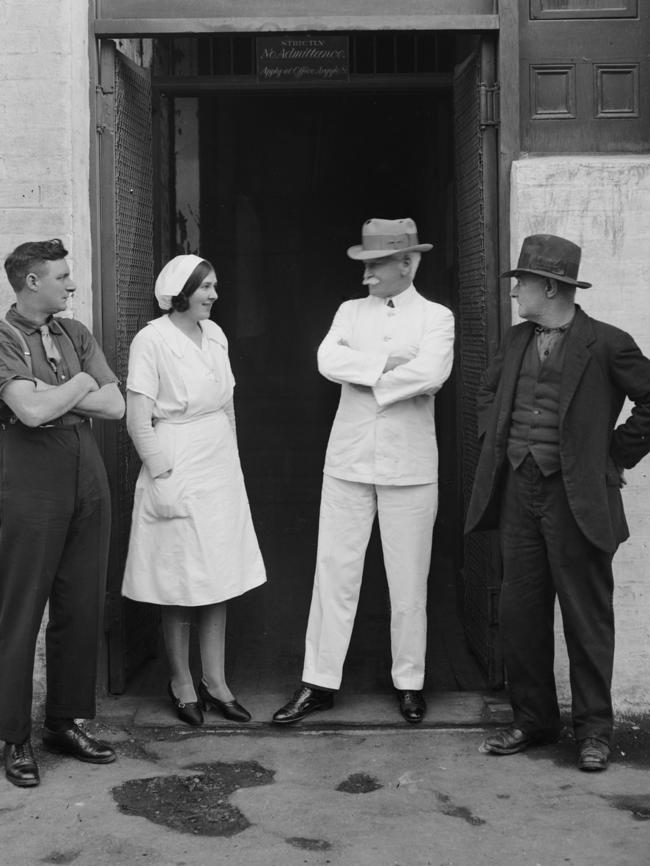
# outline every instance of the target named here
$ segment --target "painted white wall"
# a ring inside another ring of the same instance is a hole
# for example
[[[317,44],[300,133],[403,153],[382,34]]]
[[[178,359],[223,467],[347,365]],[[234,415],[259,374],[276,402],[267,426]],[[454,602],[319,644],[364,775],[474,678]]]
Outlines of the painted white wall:
[[[92,325],[90,207],[89,198],[89,120],[88,3],[82,0],[0,0],[0,82],[0,254],[3,260],[18,243],[60,237],[70,252],[69,260],[78,288],[71,306],[74,315],[88,325]],[[15,298],[3,270],[0,279],[0,314],[4,314]]]
[[[529,234],[549,233],[567,237],[583,248],[579,278],[594,284],[590,290],[578,290],[577,301],[589,315],[629,331],[645,354],[650,356],[650,155],[618,156],[591,156],[529,157],[512,164],[511,235],[511,262],[515,267],[523,238]],[[622,493],[632,537],[620,548],[614,560],[616,629],[616,651],[613,694],[616,714],[650,711],[650,567],[648,555],[650,544],[650,457],[626,473],[629,482]],[[570,700],[568,664],[559,614],[556,610],[557,679],[560,699],[567,706]]]
[[[89,199],[89,120],[88,3],[84,0],[0,0],[0,187],[0,256],[3,263],[7,254],[22,242],[60,237],[70,252],[69,261],[77,289],[71,305],[72,315],[92,327],[90,204]],[[34,681],[34,705],[42,703],[45,691],[44,641],[42,629],[37,648]],[[0,316],[4,316],[15,297],[2,267],[0,271]]]

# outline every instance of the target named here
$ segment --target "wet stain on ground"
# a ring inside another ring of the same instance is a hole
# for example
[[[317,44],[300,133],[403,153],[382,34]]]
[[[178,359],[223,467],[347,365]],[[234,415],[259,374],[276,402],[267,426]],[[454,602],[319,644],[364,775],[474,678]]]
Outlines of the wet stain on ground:
[[[81,854],[81,850],[60,851],[56,851],[42,858],[40,862],[51,864],[69,864],[74,862]]]
[[[286,842],[294,847],[304,850],[317,851],[325,851],[331,849],[331,843],[324,840],[301,837],[290,837],[285,839]]]
[[[648,795],[606,795],[602,797],[608,801],[617,809],[630,812],[633,819],[640,821],[645,821],[650,820],[650,794]]]
[[[267,785],[274,781],[274,772],[265,768],[255,761],[228,764],[219,762],[193,765],[187,768],[189,775],[174,775],[131,780],[112,790],[113,796],[121,812],[145,818],[179,832],[208,836],[231,836],[241,832],[251,825],[242,812],[230,803],[230,795],[239,788]]]
[[[335,790],[355,794],[368,793],[382,788],[383,786],[377,779],[367,774],[361,773],[356,773],[351,775],[337,786]]]
[[[467,807],[454,804],[449,796],[440,792],[436,792],[436,797],[439,804],[439,810],[445,815],[462,819],[472,826],[480,826],[485,824],[485,821],[472,813]]]

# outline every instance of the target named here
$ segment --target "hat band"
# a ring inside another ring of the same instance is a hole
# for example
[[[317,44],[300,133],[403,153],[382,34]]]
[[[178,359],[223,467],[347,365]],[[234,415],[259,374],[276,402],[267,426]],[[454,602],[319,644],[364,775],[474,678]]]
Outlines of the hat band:
[[[526,262],[520,262],[519,267],[521,268],[543,270],[561,276],[568,276],[575,279],[577,276],[578,269],[575,263],[564,260],[551,259],[540,256],[533,256],[528,258]]]
[[[373,235],[364,235],[362,238],[362,245],[364,250],[378,250],[393,249],[398,250],[418,244],[418,239],[416,234],[389,235]]]

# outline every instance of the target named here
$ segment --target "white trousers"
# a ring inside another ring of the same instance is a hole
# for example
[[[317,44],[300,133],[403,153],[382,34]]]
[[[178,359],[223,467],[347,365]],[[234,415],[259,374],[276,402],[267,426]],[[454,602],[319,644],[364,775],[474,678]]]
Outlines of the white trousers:
[[[303,682],[318,687],[338,690],[350,640],[360,592],[365,555],[374,519],[378,515],[391,607],[392,680],[395,688],[402,690],[421,690],[424,682],[427,620],[426,616],[427,584],[430,565],[433,528],[437,511],[438,483],[403,486],[377,485],[346,481],[325,475],[322,489],[316,570],[306,638]]]

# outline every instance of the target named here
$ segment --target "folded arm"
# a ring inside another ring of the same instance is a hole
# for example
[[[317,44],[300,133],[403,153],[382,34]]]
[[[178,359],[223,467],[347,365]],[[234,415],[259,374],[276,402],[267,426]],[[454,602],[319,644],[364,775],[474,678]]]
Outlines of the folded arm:
[[[61,385],[42,388],[31,379],[14,379],[6,383],[1,393],[2,399],[21,422],[30,427],[36,427],[50,422],[75,408],[82,400],[98,390],[97,382],[85,372],[80,372]]]
[[[125,402],[116,383],[108,383],[87,395],[75,405],[74,412],[84,416],[106,420],[118,420],[123,417],[125,410]]]
[[[398,363],[391,368],[390,360],[385,364],[386,368],[372,389],[378,404],[383,406],[424,394],[433,395],[440,389],[450,374],[453,362],[454,332],[454,320],[451,312],[441,307],[430,319],[420,340],[415,356],[408,360],[404,357],[404,363]]]
[[[388,359],[388,353],[369,353],[350,348],[352,326],[351,311],[344,303],[337,311],[330,330],[319,347],[317,355],[319,372],[327,379],[339,384],[348,383],[358,385],[371,386],[379,379]]]

